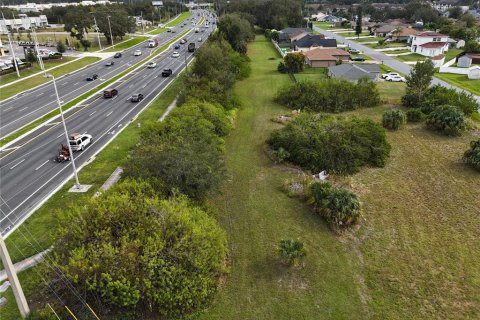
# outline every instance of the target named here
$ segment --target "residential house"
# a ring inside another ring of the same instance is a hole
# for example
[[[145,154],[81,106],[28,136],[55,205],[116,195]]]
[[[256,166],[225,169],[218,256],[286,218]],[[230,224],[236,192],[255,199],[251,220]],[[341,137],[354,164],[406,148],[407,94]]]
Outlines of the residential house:
[[[302,52],[311,50],[317,48],[337,48],[337,43],[335,39],[325,39],[323,35],[307,35],[302,38],[292,42],[294,51],[302,51]]]
[[[384,25],[378,27],[374,29],[374,36],[377,37],[387,37],[392,32],[397,29],[398,29],[398,26],[388,24],[384,24]]]
[[[480,80],[480,66],[475,66],[471,68],[470,68],[467,77],[468,75],[468,79],[473,80]]]
[[[342,62],[348,62],[350,58],[350,54],[343,50],[335,48],[318,48],[304,52],[305,58],[305,63],[314,68],[323,67],[327,67],[334,66],[341,61]]]
[[[343,19],[332,15],[328,15],[323,18],[323,22],[330,22],[334,23],[339,22]]]
[[[480,64],[480,53],[467,53],[466,55],[470,57],[472,60],[472,64]]]
[[[328,76],[332,78],[338,78],[347,80],[352,81],[356,81],[362,78],[367,78],[374,81],[378,81],[380,74],[380,68],[378,64],[340,64],[328,68]]]
[[[448,51],[449,44],[448,41],[448,36],[436,32],[430,31],[425,31],[427,32],[422,32],[416,35],[411,36],[410,42],[411,42],[411,53],[417,53],[424,56],[432,57],[443,54]]]
[[[327,14],[320,12],[316,13],[318,14],[313,14],[311,15],[311,19],[319,22],[323,22],[325,17],[327,16]]]
[[[290,28],[286,28],[279,31],[279,37],[278,42],[279,44],[286,43],[290,43],[303,37],[307,35],[311,34],[312,30],[308,28],[292,28],[288,27]]]
[[[398,28],[391,32],[391,39],[394,41],[403,42],[407,42],[411,39],[412,38],[410,37],[421,33],[416,30],[412,28]]]

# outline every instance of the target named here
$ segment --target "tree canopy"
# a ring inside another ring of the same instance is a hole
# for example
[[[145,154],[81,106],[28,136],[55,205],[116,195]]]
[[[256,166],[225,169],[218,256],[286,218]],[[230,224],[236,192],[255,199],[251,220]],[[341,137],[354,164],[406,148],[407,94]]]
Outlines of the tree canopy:
[[[253,25],[247,20],[243,18],[238,14],[234,13],[235,14],[226,14],[220,17],[218,24],[219,31],[223,34],[225,38],[230,44],[234,50],[240,53],[245,54],[247,51],[247,42],[253,40],[255,36]]]

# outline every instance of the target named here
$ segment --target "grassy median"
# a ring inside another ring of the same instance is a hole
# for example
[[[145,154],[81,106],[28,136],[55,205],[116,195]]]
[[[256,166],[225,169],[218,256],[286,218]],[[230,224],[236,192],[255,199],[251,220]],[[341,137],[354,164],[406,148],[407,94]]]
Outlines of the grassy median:
[[[142,36],[137,36],[139,37],[134,37],[126,41],[116,44],[114,48],[112,46],[108,49],[101,51],[104,52],[115,52],[124,50],[130,48],[147,40],[150,37]]]

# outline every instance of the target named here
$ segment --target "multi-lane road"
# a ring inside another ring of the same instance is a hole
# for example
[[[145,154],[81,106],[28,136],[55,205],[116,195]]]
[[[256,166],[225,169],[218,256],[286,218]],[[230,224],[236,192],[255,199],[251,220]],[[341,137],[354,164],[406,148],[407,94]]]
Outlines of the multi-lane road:
[[[189,40],[177,50],[181,56],[176,58],[172,57],[173,47],[152,60],[157,63],[157,67],[153,69],[142,67],[110,86],[118,89],[119,94],[112,99],[105,99],[101,95],[97,95],[70,111],[66,116],[66,125],[69,132],[87,133],[93,136],[93,143],[83,151],[75,153],[75,162],[78,168],[86,163],[118,134],[120,130],[126,126],[165,88],[194,56],[186,50],[188,43],[195,42],[198,49],[213,30],[211,26],[201,33],[191,32],[183,37]],[[28,217],[30,213],[72,177],[72,168],[69,162],[57,163],[53,160],[60,145],[66,142],[62,123],[56,121],[36,129],[0,152],[0,230],[5,236]],[[46,93],[36,99],[28,100],[33,105],[19,115],[35,112],[35,106],[39,108],[47,105],[54,104],[55,98],[52,94],[53,84],[42,86]],[[68,83],[81,80],[83,85],[86,72],[82,70],[76,75],[72,74],[64,79]],[[107,79],[115,75],[112,71],[97,65],[99,77]],[[138,103],[127,101],[131,94],[144,93],[145,99]],[[163,78],[161,73],[164,68],[173,69],[173,76]],[[119,63],[132,64],[133,60],[125,54],[123,59],[116,59]],[[201,11],[201,15],[211,16],[207,11]],[[68,95],[68,89],[64,88],[62,95]],[[81,85],[72,86],[64,85],[63,87],[77,88]],[[44,96],[41,106],[37,101]],[[124,69],[118,68],[117,73]],[[172,35],[178,36],[179,32]],[[197,41],[201,37],[203,41]]]

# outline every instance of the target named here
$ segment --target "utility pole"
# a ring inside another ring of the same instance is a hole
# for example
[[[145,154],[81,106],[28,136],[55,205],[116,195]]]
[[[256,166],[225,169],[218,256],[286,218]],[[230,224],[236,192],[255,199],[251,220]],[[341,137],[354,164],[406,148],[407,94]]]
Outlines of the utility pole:
[[[114,48],[113,38],[111,26],[110,20],[110,16],[107,16],[108,23],[109,27],[111,42],[112,47]]]
[[[22,318],[26,318],[30,312],[27,302],[22,289],[17,275],[8,252],[2,235],[0,233],[0,257],[6,271],[8,279],[12,288],[16,302]]]
[[[94,14],[92,12],[92,14],[94,21],[95,25],[95,29],[97,33],[97,37],[99,46],[99,49],[102,50],[101,42],[100,39],[100,35],[99,30],[96,19]]]
[[[143,15],[143,11],[141,11],[141,19],[142,31],[144,35],[145,33],[144,26]]]
[[[43,60],[40,54],[38,44],[38,40],[36,34],[35,28],[33,27],[31,27],[33,38],[35,51],[36,51],[37,58],[39,62],[39,65],[44,74],[44,77],[47,77],[45,68],[43,62]]]
[[[12,53],[13,63],[15,67],[16,71],[18,77],[20,77],[20,75],[18,65],[15,54],[12,43],[10,35],[10,33],[7,29],[7,35],[9,43],[10,51]],[[5,18],[3,12],[2,13],[2,17],[5,22]],[[12,22],[15,23],[15,21]]]

